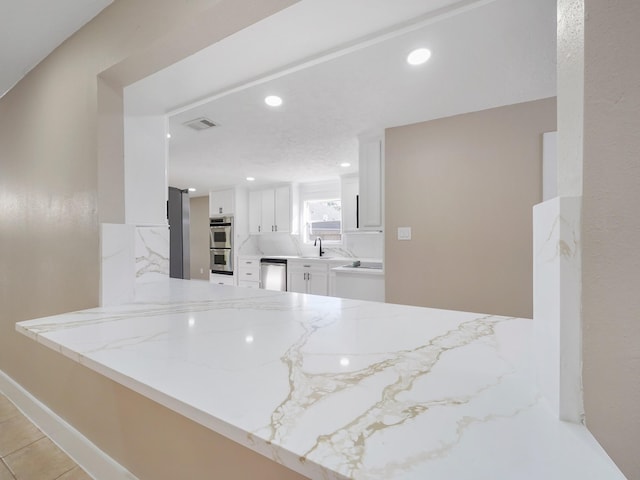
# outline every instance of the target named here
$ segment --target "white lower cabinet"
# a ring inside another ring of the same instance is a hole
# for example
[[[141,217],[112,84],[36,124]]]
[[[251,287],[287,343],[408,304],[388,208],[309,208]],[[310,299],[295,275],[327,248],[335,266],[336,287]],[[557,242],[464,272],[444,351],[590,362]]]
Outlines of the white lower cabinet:
[[[304,293],[318,295],[328,295],[328,265],[324,263],[314,262],[299,262],[290,260],[288,263],[288,291],[293,292]]]
[[[216,283],[214,284],[233,286],[234,284],[234,276],[232,275],[214,274],[210,274],[210,283]]]
[[[385,280],[383,272],[368,271],[342,270],[336,271],[335,269],[331,271],[333,278],[333,286],[331,294],[336,297],[383,302],[385,301]]]
[[[253,256],[239,256],[237,264],[238,284],[239,287],[252,288],[260,288],[260,258]]]

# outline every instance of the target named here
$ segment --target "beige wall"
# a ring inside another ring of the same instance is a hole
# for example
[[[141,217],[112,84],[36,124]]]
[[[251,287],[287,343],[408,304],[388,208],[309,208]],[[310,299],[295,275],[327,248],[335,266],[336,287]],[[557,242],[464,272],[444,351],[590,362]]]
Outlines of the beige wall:
[[[98,221],[122,221],[123,212],[121,87],[294,2],[292,0],[118,0],[50,55],[0,100],[0,368],[141,479],[210,478],[214,471],[218,478],[301,478],[295,474],[178,416],[16,333],[14,322],[98,305],[99,252],[98,247]],[[101,81],[96,76],[108,68]]]
[[[640,44],[640,2],[633,0],[613,1],[585,0],[586,12],[584,46],[586,68],[584,72],[584,165],[582,236],[583,242],[583,377],[586,424],[620,467],[629,479],[640,479],[640,338],[640,163],[640,66],[636,47]]]
[[[190,198],[190,259],[191,279],[198,279],[209,280],[210,257],[209,256],[209,201],[208,196]]]
[[[389,302],[532,318],[532,206],[541,201],[542,133],[556,129],[556,100],[552,98],[388,129],[386,133],[385,269],[386,273],[386,298]],[[397,241],[397,227],[412,227],[412,241]]]

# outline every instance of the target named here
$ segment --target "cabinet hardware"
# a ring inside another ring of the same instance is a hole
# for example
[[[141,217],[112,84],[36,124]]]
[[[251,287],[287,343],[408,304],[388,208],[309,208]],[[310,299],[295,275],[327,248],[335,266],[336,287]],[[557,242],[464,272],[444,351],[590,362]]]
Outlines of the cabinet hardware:
[[[258,228],[258,232],[261,232],[261,227],[259,224]]]
[[[223,208],[221,207],[219,207],[219,213],[222,214],[223,212]]]

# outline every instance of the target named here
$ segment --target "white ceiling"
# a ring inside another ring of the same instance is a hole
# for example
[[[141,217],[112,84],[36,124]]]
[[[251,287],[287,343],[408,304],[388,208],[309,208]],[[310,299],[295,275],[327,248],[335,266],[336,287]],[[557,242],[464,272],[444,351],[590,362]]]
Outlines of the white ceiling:
[[[254,185],[285,181],[312,181],[326,179],[357,169],[357,136],[366,132],[556,95],[556,0],[425,1],[421,0],[305,0],[220,42],[174,66],[125,89],[126,114],[169,113],[172,138],[169,142],[169,184],[180,188],[197,187],[197,196],[217,187],[246,183],[246,175],[258,178]],[[432,59],[421,67],[411,67],[404,61],[409,50],[422,46],[432,49]],[[220,126],[199,133],[186,128],[182,122],[204,115]],[[275,109],[264,106],[264,96],[275,93],[285,99],[282,107]],[[345,160],[354,165],[346,170],[337,166]]]
[[[54,50],[58,46],[110,4],[114,0],[0,0],[0,99],[8,91],[34,67]]]

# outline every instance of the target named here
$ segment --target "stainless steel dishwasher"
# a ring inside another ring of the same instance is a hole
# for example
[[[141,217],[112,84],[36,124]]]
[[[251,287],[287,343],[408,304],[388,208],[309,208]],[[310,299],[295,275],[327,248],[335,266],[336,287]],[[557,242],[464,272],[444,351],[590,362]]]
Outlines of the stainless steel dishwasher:
[[[267,290],[286,291],[287,289],[287,260],[278,258],[262,258],[260,262],[261,264],[261,280],[260,287]]]

